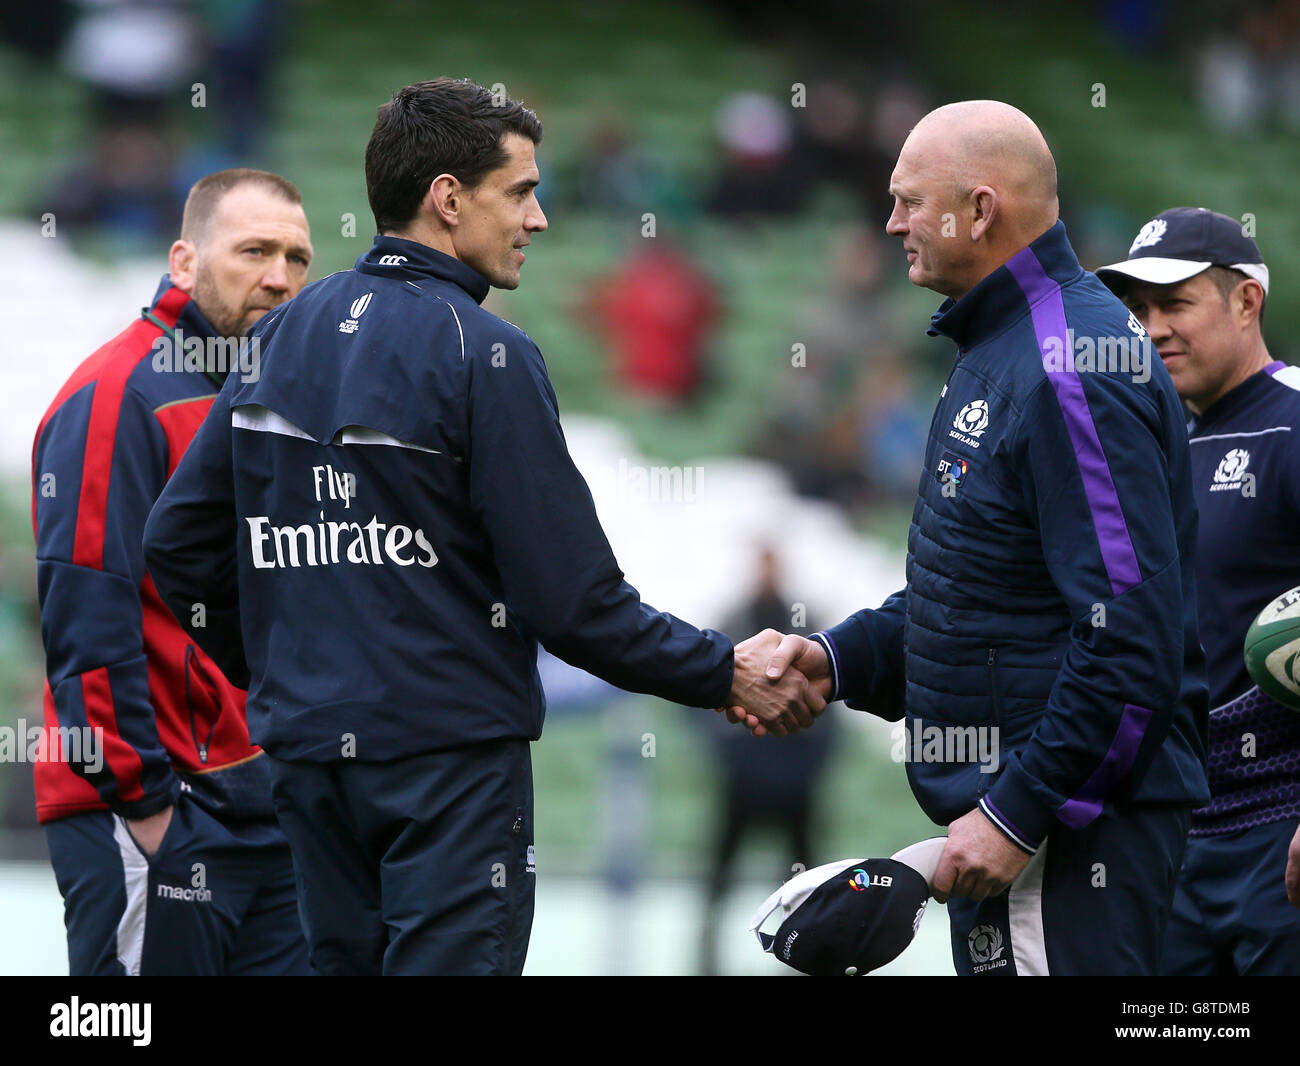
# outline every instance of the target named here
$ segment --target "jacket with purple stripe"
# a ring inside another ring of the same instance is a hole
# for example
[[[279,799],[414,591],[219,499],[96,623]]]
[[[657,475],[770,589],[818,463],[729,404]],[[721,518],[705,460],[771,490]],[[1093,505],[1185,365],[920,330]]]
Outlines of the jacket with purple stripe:
[[[1194,568],[1197,525],[1184,414],[1170,379],[1136,320],[1094,275],[1082,269],[1059,222],[958,300],[942,304],[929,330],[957,342],[958,355],[934,415],[909,536],[907,586],[875,610],[863,610],[819,636],[831,654],[837,697],[890,720],[907,718],[905,753],[911,786],[927,816],[942,825],[978,806],[1015,844],[1032,853],[1055,825],[1079,830],[1097,818],[1105,804],[1201,804],[1209,795],[1204,763],[1208,708],[1204,655],[1197,637]]]

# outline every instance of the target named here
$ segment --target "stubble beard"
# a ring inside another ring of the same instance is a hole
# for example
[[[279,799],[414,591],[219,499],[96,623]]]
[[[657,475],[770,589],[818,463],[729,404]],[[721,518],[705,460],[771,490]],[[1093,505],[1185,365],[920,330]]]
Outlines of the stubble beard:
[[[209,271],[201,265],[196,269],[195,283],[192,298],[219,336],[225,338],[240,338],[253,323],[256,312],[251,309],[237,309],[230,306],[221,296]]]

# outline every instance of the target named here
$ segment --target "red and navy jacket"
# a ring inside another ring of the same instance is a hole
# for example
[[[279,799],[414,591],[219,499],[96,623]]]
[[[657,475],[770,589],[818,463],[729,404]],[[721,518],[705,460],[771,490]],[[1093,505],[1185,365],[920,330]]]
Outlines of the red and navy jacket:
[[[248,738],[244,691],[232,685],[180,626],[160,599],[145,566],[141,537],[148,514],[219,391],[222,375],[206,373],[208,359],[193,359],[189,370],[175,342],[216,337],[216,332],[189,297],[164,277],[150,309],[78,367],[56,397],[37,429],[33,454],[33,515],[42,634],[46,652],[45,729],[91,729],[102,741],[96,750],[68,746],[34,765],[37,813],[41,823],[103,808],[128,818],[146,817],[172,804],[181,791],[190,793],[214,813],[271,814],[264,758]]]

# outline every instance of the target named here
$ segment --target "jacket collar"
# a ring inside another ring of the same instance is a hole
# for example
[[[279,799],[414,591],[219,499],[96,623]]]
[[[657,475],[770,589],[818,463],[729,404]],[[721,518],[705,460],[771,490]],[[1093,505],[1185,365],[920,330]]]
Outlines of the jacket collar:
[[[217,336],[217,331],[189,295],[173,284],[169,274],[163,274],[150,307],[142,308],[141,317],[162,329],[175,345],[179,334],[186,339],[191,337],[212,338]],[[224,384],[226,373],[201,371],[219,388]]]
[[[947,299],[933,315],[927,333],[932,336],[941,334],[955,341],[962,350],[968,350],[1000,332],[1029,307],[1026,294],[1005,263],[984,278],[958,300]],[[1059,221],[1011,259],[1012,264],[1026,256],[1035,258],[1049,279],[1060,286],[1082,274],[1082,268],[1067,238],[1064,224]]]
[[[172,284],[169,274],[163,274],[150,306],[142,310],[142,318],[147,313],[165,325],[169,331],[180,328],[185,335],[208,337],[216,337],[216,330],[189,295]]]
[[[413,280],[430,277],[456,284],[481,305],[490,288],[490,282],[471,267],[455,258],[423,244],[402,238],[381,235],[376,237],[370,250],[356,261],[356,269],[362,273]],[[393,257],[395,261],[380,262],[388,257]]]

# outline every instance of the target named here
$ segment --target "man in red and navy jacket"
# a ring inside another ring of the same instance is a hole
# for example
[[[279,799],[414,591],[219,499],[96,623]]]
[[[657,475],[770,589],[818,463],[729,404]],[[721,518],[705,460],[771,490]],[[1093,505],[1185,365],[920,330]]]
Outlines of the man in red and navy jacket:
[[[305,283],[312,246],[300,195],[294,185],[268,172],[239,169],[210,174],[195,185],[187,199],[181,233],[151,307],[74,371],[40,422],[33,451],[33,512],[42,631],[46,651],[45,740],[35,770],[38,820],[44,825],[65,910],[71,974],[287,974],[308,972],[289,851],[273,815],[265,756],[249,739],[243,691],[224,676],[163,605],[146,570],[141,538],[147,516],[229,373],[254,381],[260,372],[259,349],[241,335],[270,309],[293,297]],[[203,625],[205,605],[194,604],[190,622]]]

